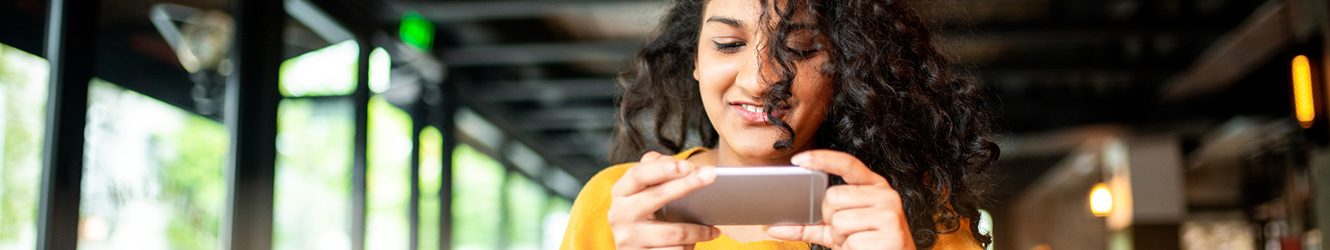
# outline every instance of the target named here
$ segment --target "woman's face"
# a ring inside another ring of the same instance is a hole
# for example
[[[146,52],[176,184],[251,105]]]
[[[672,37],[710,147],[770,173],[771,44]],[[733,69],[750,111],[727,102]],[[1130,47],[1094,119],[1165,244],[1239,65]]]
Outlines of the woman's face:
[[[791,155],[809,147],[813,136],[827,113],[833,90],[832,82],[820,70],[827,59],[825,53],[814,50],[814,44],[823,39],[810,36],[813,32],[793,31],[785,44],[775,44],[769,46],[787,46],[795,50],[809,53],[807,59],[794,61],[796,76],[792,86],[792,96],[788,101],[790,108],[772,112],[794,130],[793,146],[786,150],[775,150],[772,145],[786,136],[781,128],[768,123],[763,102],[769,83],[780,79],[774,72],[778,66],[769,64],[769,53],[762,47],[769,35],[762,30],[772,23],[759,23],[762,9],[760,0],[711,0],[705,5],[693,77],[700,83],[700,94],[708,116],[720,136],[716,165],[788,165]],[[795,18],[796,27],[809,25],[798,25],[802,18]]]

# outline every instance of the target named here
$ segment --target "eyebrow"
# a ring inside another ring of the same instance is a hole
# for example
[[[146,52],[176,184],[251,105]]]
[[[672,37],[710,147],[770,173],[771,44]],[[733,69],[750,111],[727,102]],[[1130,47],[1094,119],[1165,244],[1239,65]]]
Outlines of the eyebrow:
[[[706,20],[707,23],[714,22],[722,23],[740,29],[746,29],[745,25],[737,20],[731,18],[723,17],[719,17],[713,16]]]

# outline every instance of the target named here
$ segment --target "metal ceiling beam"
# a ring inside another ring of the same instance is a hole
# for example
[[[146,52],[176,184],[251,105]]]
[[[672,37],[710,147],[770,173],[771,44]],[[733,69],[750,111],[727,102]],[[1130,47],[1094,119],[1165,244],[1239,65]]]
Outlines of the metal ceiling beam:
[[[610,106],[595,106],[593,107],[568,107],[550,108],[534,110],[518,116],[524,119],[546,120],[561,119],[582,119],[612,117],[617,112],[617,108]]]
[[[508,117],[502,116],[499,114],[510,114],[509,110],[495,105],[488,105],[475,97],[462,94],[456,95],[458,103],[473,110],[479,115],[485,118],[496,127],[504,133],[506,137],[513,139],[526,145],[538,154],[544,157],[551,163],[562,168],[571,173],[580,173],[582,169],[593,168],[599,169],[606,166],[596,167],[597,163],[587,162],[575,161],[550,153],[553,147],[542,140],[539,141],[530,134],[519,129]],[[578,176],[580,180],[584,181],[590,178],[588,176]]]
[[[477,46],[445,50],[442,54],[443,61],[447,64],[455,67],[478,66],[523,65],[572,62],[604,61],[627,62],[642,45],[640,41],[632,42],[613,41],[605,42],[567,43],[559,44],[534,44]]]
[[[588,164],[587,167],[573,167],[567,169],[568,173],[578,180],[582,183],[587,183],[592,177],[603,169],[610,166],[608,162],[602,159],[597,159],[597,157],[582,155],[568,155],[560,157],[570,161],[581,162],[607,162],[605,163],[596,163]]]
[[[605,130],[614,126],[617,109],[612,105],[593,107],[565,107],[538,109],[511,116],[518,119],[513,119],[518,126],[525,131],[544,131],[561,130],[586,131]]]
[[[481,100],[495,102],[532,101],[555,102],[569,100],[602,99],[611,99],[615,96],[617,83],[610,76],[602,78],[572,79],[541,80],[513,82],[483,83],[476,93]]]
[[[333,18],[319,7],[310,2],[310,0],[284,0],[284,6],[291,17],[308,27],[315,33],[328,42],[335,43],[351,39],[353,38],[351,32],[343,27]]]
[[[356,34],[370,34],[382,32],[383,27],[381,23],[368,20],[382,20],[385,18],[383,14],[387,12],[392,1],[388,0],[306,0],[320,10],[344,29],[353,35]],[[393,18],[400,18],[400,14],[389,15]]]
[[[1098,70],[1094,69],[1076,70],[1052,70],[1030,69],[1010,69],[1006,70],[996,69],[978,69],[976,75],[986,80],[1000,80],[1004,82],[1019,79],[1023,79],[1021,83],[1067,83],[1068,85],[1076,83],[1112,83],[1136,85],[1141,84],[1152,86],[1156,86],[1165,79],[1166,74],[1173,71],[1135,72],[1128,70]]]
[[[1075,22],[1047,21],[1034,23],[1001,24],[991,25],[979,24],[971,26],[946,26],[938,29],[938,40],[944,44],[958,43],[963,44],[971,43],[975,44],[992,43],[1021,47],[1053,47],[1073,45],[1101,43],[1119,43],[1130,38],[1147,38],[1159,36],[1186,37],[1197,37],[1220,34],[1232,27],[1237,21],[1225,19],[1212,18],[1201,20],[1192,20],[1173,23],[1164,22],[1160,23],[1132,21],[1128,22]]]
[[[538,1],[524,0],[522,1],[449,2],[438,2],[416,3],[409,2],[399,3],[393,8],[397,13],[385,15],[383,21],[391,23],[396,22],[401,13],[408,11],[416,11],[426,18],[438,22],[459,22],[485,20],[529,18],[536,18],[562,14],[601,10],[608,11],[621,11],[627,9],[638,9],[642,10],[663,9],[667,7],[665,2],[659,1],[605,0],[591,1]]]
[[[1293,41],[1296,34],[1309,32],[1294,28],[1288,9],[1291,1],[1276,1],[1272,0],[1261,6],[1243,23],[1226,34],[1212,45],[1198,58],[1193,66],[1180,73],[1166,83],[1160,90],[1165,100],[1180,100],[1220,92],[1250,73],[1284,49]],[[1299,28],[1310,29],[1313,26],[1305,25]]]
[[[612,116],[604,119],[554,120],[532,121],[519,123],[519,128],[525,131],[534,131],[538,132],[545,131],[560,131],[583,130],[610,130],[615,126],[617,121]]]
[[[609,131],[595,132],[577,131],[579,132],[546,133],[537,137],[547,145],[551,145],[551,154],[562,157],[572,155],[577,155],[592,156],[596,160],[590,167],[597,169],[608,167],[608,157],[605,156],[609,150],[609,146],[612,135]]]
[[[1122,27],[1097,30],[1093,27],[1068,27],[995,30],[984,31],[958,30],[940,31],[935,39],[943,47],[951,51],[962,52],[972,50],[1024,50],[1078,46],[1089,44],[1119,44],[1132,41],[1131,38],[1148,39],[1164,35],[1179,37],[1200,37],[1206,35],[1216,35],[1221,33],[1228,27],[1214,26],[1199,28],[1187,26],[1180,26],[1173,30],[1146,31],[1134,30]],[[458,67],[514,65],[526,65],[548,63],[589,62],[628,62],[642,46],[642,41],[598,41],[594,42],[570,42],[531,44],[491,45],[447,49],[442,52],[442,59],[450,65]]]
[[[1105,63],[1092,61],[1078,62],[1065,62],[1061,63],[1051,62],[1043,63],[1031,62],[1037,59],[1031,59],[1024,62],[1007,62],[975,67],[978,71],[986,73],[1011,74],[1043,75],[1061,73],[1093,73],[1126,74],[1146,76],[1166,76],[1183,69],[1186,64],[1143,63],[1135,64],[1129,62],[1113,63]]]

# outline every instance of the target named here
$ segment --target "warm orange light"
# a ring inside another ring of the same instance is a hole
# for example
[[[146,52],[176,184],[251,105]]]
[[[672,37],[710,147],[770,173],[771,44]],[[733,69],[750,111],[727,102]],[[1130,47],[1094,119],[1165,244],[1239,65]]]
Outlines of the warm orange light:
[[[101,241],[107,239],[109,232],[109,226],[106,221],[98,217],[89,217],[81,221],[79,228],[81,238],[93,241]]]
[[[1090,193],[1090,204],[1092,213],[1096,216],[1101,217],[1107,216],[1111,212],[1113,204],[1113,198],[1107,186],[1103,183],[1096,184]]]
[[[1292,60],[1292,69],[1293,89],[1296,117],[1303,128],[1310,128],[1315,117],[1312,88],[1312,80],[1309,61],[1305,55],[1299,55]]]

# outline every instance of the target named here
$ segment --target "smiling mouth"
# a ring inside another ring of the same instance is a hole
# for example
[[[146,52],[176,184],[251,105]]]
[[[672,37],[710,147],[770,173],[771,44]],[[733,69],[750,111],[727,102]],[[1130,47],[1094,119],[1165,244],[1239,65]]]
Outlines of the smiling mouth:
[[[746,104],[739,104],[740,107],[745,110],[750,112],[759,113],[765,113],[765,108],[761,106],[752,105]]]
[[[751,123],[755,123],[768,124],[768,117],[766,113],[766,107],[759,105],[743,103],[732,103],[731,105],[741,119]],[[785,110],[774,110],[773,115],[779,116],[784,113]]]

